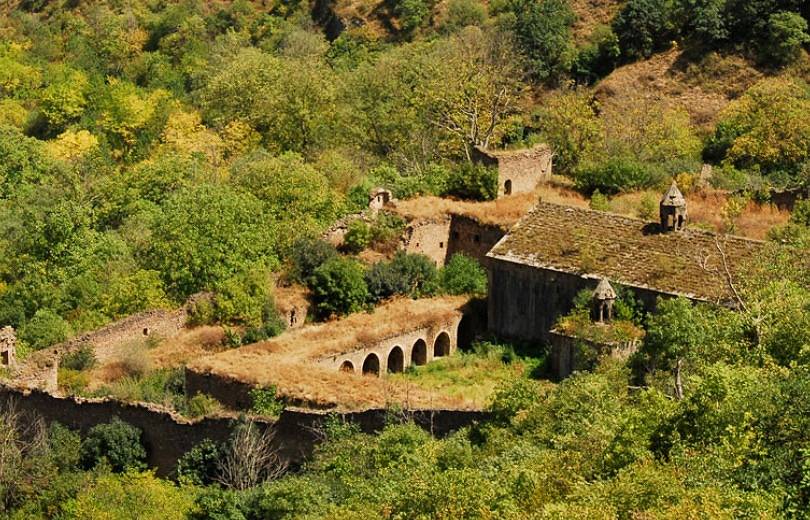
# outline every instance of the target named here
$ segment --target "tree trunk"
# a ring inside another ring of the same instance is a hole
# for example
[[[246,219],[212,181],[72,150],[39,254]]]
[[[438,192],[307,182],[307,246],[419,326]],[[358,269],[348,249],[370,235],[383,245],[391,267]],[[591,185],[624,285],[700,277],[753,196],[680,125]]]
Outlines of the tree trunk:
[[[679,358],[676,363],[675,372],[675,396],[678,401],[683,400],[683,390],[681,374],[682,363],[682,359]]]

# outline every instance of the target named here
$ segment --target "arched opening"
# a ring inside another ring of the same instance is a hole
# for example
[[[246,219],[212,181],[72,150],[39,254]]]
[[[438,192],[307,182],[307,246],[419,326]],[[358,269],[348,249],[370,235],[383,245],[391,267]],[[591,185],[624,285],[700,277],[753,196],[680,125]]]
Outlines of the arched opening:
[[[450,354],[450,338],[447,332],[442,332],[436,337],[434,344],[434,358],[446,356]]]
[[[403,372],[404,368],[404,356],[402,348],[396,345],[391,351],[388,356],[387,369],[389,373],[399,373]]]
[[[353,373],[354,371],[354,366],[352,362],[348,360],[346,360],[341,364],[340,369],[341,372]]]
[[[380,363],[377,355],[372,353],[367,356],[363,364],[362,371],[363,375],[375,375],[379,376]]]
[[[509,196],[512,192],[512,181],[510,180],[506,180],[504,184],[504,194]]]
[[[412,352],[412,364],[419,366],[427,364],[427,346],[425,340],[419,338],[414,344]]]
[[[475,330],[474,319],[472,315],[466,314],[462,317],[458,327],[457,338],[458,349],[465,350],[470,349],[475,338]]]

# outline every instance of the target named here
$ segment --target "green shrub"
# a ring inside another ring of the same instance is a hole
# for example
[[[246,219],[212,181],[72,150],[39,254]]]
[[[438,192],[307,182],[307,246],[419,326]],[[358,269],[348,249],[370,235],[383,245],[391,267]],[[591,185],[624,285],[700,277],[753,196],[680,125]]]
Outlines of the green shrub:
[[[96,363],[96,358],[93,347],[86,345],[77,350],[66,355],[60,361],[60,367],[62,368],[80,371],[86,370],[92,368]]]
[[[571,27],[577,18],[567,0],[513,0],[508,2],[508,8],[514,15],[514,31],[519,45],[528,59],[529,71],[535,79],[552,83],[558,80],[569,70],[573,55],[571,39]]]
[[[60,392],[70,395],[80,395],[89,384],[89,378],[87,374],[74,369],[59,367],[57,374],[57,379]]]
[[[215,289],[214,306],[214,315],[219,323],[235,323],[258,327],[274,306],[269,287],[271,282],[269,272],[262,269],[255,269],[232,277],[218,284]]]
[[[492,200],[497,197],[498,189],[498,174],[496,169],[480,164],[464,163],[451,171],[444,194],[464,199],[481,200]]]
[[[485,295],[487,290],[487,276],[485,271],[475,259],[462,254],[454,254],[450,260],[440,272],[440,281],[443,291],[448,294],[458,295],[462,294]]]
[[[352,259],[336,258],[327,262],[317,269],[309,280],[309,284],[313,292],[313,297],[318,314],[322,317],[345,314],[358,311],[364,308],[369,298],[368,288],[366,284],[362,265]]]
[[[81,461],[81,436],[77,433],[57,422],[53,422],[49,428],[48,433],[48,438],[49,456],[58,469],[62,471],[77,470]]]
[[[787,65],[797,60],[800,56],[804,45],[810,43],[810,35],[808,35],[808,22],[799,13],[785,12],[778,12],[770,16],[768,20],[768,31],[769,35],[763,47],[763,54],[770,60],[778,65]]]
[[[615,194],[621,192],[634,191],[649,187],[655,184],[657,179],[651,166],[632,159],[615,157],[601,162],[583,164],[575,171],[575,182],[578,189],[586,193],[592,193],[598,190],[602,193],[609,194]]]
[[[275,386],[261,388],[255,388],[250,391],[251,405],[251,411],[259,415],[279,417],[284,408],[284,404],[277,396],[277,391]]]
[[[610,201],[608,197],[604,195],[597,189],[591,194],[591,199],[589,203],[589,207],[594,210],[603,211],[610,211]]]
[[[349,224],[344,239],[343,245],[346,251],[352,253],[358,253],[368,247],[371,242],[373,234],[370,226],[364,220],[355,220]]]
[[[50,309],[45,308],[37,310],[33,317],[24,324],[19,333],[20,339],[35,349],[39,349],[47,347],[54,344],[62,342],[72,335],[71,325],[55,312]]]
[[[222,410],[223,408],[222,404],[215,398],[205,394],[197,393],[187,401],[183,411],[184,415],[191,418],[203,417]]]
[[[797,225],[801,225],[810,228],[810,199],[803,199],[801,200],[797,200],[792,211],[790,218],[790,222]]]
[[[215,309],[213,299],[208,297],[200,297],[193,301],[190,306],[187,320],[189,325],[196,326],[209,325],[215,323]]]
[[[434,294],[437,288],[437,271],[434,262],[424,255],[418,254],[409,254],[399,251],[390,262],[381,261],[373,265],[366,273],[365,278],[371,297],[378,301],[396,295],[407,295],[413,297],[425,296]]]
[[[397,0],[394,4],[394,13],[399,22],[400,32],[407,36],[411,35],[426,22],[430,14],[433,4],[430,0]]]
[[[98,424],[90,429],[82,444],[82,463],[84,467],[90,469],[102,463],[107,463],[114,472],[121,472],[132,469],[138,470],[145,468],[146,452],[141,442],[141,430],[115,417],[108,423]]]
[[[450,0],[447,9],[447,18],[442,29],[449,32],[454,32],[468,26],[482,26],[487,17],[486,7],[482,3],[477,0]]]
[[[633,60],[651,57],[654,51],[664,48],[673,37],[673,27],[671,21],[671,3],[666,0],[631,0],[626,3],[613,21],[613,30],[618,38],[622,53],[625,58]]]
[[[218,464],[223,452],[221,444],[216,443],[209,439],[206,439],[196,445],[179,459],[175,470],[178,480],[190,483],[197,486],[207,486],[215,483],[219,469]]]
[[[303,282],[311,276],[317,268],[338,255],[336,248],[331,244],[323,240],[312,238],[303,238],[294,242],[291,248],[289,256],[291,266],[289,275],[294,281]]]
[[[405,227],[405,221],[397,215],[380,212],[373,222],[371,227],[372,235],[372,242],[375,249],[387,249],[396,247]]]

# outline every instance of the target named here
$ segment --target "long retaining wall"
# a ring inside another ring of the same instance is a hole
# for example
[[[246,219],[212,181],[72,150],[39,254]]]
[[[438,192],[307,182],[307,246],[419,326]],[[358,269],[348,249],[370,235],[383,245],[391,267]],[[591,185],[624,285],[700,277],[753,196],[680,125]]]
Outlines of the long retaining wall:
[[[142,430],[142,439],[147,451],[149,465],[156,468],[160,475],[171,475],[179,457],[207,438],[217,442],[225,441],[238,423],[235,416],[208,417],[193,421],[187,420],[165,409],[143,403],[129,403],[108,399],[86,399],[55,396],[40,390],[21,390],[0,384],[0,408],[14,406],[16,410],[39,416],[48,423],[57,422],[84,433],[97,424],[105,423],[116,417]],[[309,410],[285,409],[277,421],[256,420],[261,426],[274,432],[274,440],[283,458],[293,465],[299,464],[312,453],[313,447],[320,440],[323,422],[330,414]],[[417,424],[439,437],[478,421],[488,419],[489,413],[481,411],[449,410],[415,410],[403,414]],[[358,424],[362,431],[372,433],[381,430],[390,418],[388,410],[371,409],[362,411],[335,414],[340,418]]]

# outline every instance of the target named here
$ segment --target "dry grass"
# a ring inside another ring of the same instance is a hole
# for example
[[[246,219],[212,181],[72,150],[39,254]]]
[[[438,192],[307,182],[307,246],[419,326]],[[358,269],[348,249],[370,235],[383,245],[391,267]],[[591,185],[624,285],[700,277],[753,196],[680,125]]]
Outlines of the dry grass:
[[[613,18],[620,8],[623,3],[621,0],[572,0],[571,6],[577,17],[576,21],[573,28],[575,42],[580,45],[585,43],[596,27],[600,25],[609,25]]]
[[[540,200],[561,204],[582,207],[588,207],[588,202],[584,197],[572,189],[555,182],[541,184],[534,193],[518,194],[499,198],[493,201],[481,202],[462,201],[431,196],[415,198],[396,202],[391,209],[406,219],[433,219],[448,215],[459,215],[469,217],[483,224],[498,226],[506,229],[513,225],[521,218]]]
[[[647,60],[637,62],[618,68],[599,83],[594,91],[601,103],[641,96],[661,100],[675,107],[683,108],[689,113],[694,124],[708,130],[716,120],[719,113],[732,99],[763,76],[751,64],[742,58],[734,56],[725,57],[714,54],[708,55],[699,63],[690,63],[676,46],[669,51],[655,55]]]
[[[310,291],[304,286],[300,285],[291,285],[289,286],[276,286],[273,290],[273,295],[275,304],[279,312],[283,313],[287,313],[294,308],[303,309],[308,308],[309,304],[308,296]]]
[[[749,201],[739,216],[734,221],[734,229],[728,229],[727,221],[724,217],[724,210],[729,199],[728,194],[719,190],[709,189],[703,189],[687,194],[689,218],[692,225],[719,232],[727,232],[748,238],[761,240],[766,238],[768,232],[772,227],[786,223],[790,215],[788,211],[784,211],[771,204],[759,204],[753,201]],[[613,212],[635,217],[643,218],[639,211],[645,198],[651,198],[655,203],[655,211],[661,194],[655,191],[642,191],[617,196],[610,201],[610,208]]]
[[[179,367],[191,361],[223,350],[224,329],[217,326],[203,326],[182,331],[176,336],[162,341],[150,349],[145,342],[132,343],[117,350],[116,356],[106,359],[97,366],[88,372],[88,391],[92,391],[126,377],[138,376],[159,369]]]
[[[275,385],[278,392],[291,402],[299,402],[322,407],[349,409],[389,405],[393,403],[410,406],[449,406],[457,408],[473,408],[476,402],[449,396],[439,397],[428,391],[411,388],[408,384],[392,384],[381,378],[342,373],[333,368],[319,365],[316,360],[323,357],[360,349],[394,335],[429,326],[450,319],[467,300],[461,296],[418,300],[398,299],[379,307],[373,313],[358,313],[343,319],[289,331],[276,338],[194,361],[188,364],[191,369],[262,386]]]

